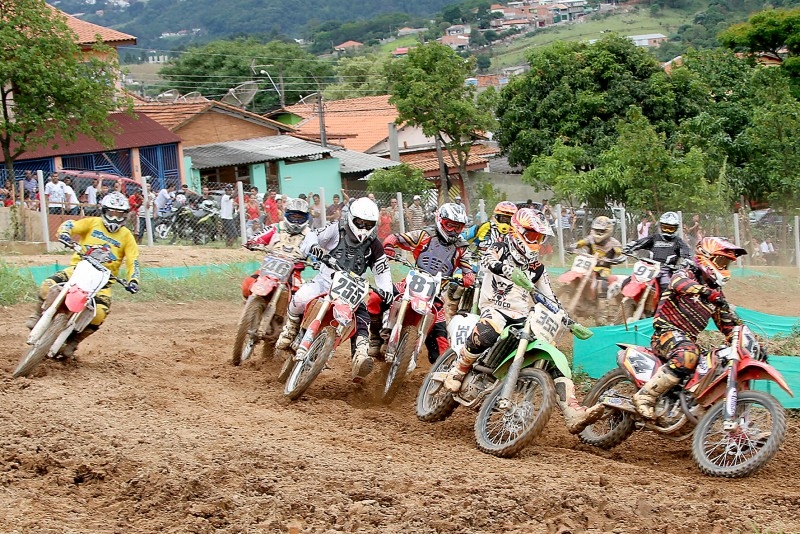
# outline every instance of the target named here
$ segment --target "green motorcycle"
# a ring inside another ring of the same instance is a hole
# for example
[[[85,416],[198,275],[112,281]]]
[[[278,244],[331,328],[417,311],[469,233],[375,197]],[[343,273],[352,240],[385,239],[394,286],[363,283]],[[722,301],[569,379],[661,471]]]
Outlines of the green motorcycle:
[[[459,393],[453,394],[442,385],[456,358],[459,344],[463,344],[463,335],[458,339],[453,338],[476,324],[479,316],[473,314],[461,315],[462,320],[458,327],[451,330],[451,347],[433,364],[425,378],[417,396],[416,411],[419,419],[426,422],[435,422],[447,419],[459,405],[479,410],[474,427],[477,448],[483,452],[500,457],[512,457],[529,445],[545,428],[557,402],[554,379],[561,376],[571,378],[571,371],[567,357],[553,345],[564,332],[569,331],[580,339],[587,339],[593,335],[591,331],[570,319],[557,303],[536,292],[522,272],[511,279],[516,284],[532,292],[536,302],[523,323],[506,327],[495,344],[481,355],[464,378]]]

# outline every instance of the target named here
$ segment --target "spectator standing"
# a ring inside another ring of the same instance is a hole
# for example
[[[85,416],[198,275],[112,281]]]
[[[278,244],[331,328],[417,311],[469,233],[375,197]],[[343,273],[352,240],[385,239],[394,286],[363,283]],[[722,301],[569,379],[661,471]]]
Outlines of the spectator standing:
[[[414,195],[411,205],[406,209],[407,226],[406,231],[420,230],[424,227],[425,211],[421,204],[421,195]]]
[[[284,208],[286,200],[286,196],[276,197],[276,207],[278,215],[277,221],[283,220],[284,215]]]
[[[338,194],[334,194],[332,200],[333,203],[326,207],[326,216],[329,221],[338,221],[341,216],[341,212],[343,207],[340,201],[340,197]]]
[[[694,249],[703,236],[703,230],[699,220],[699,214],[693,214],[691,224],[687,228],[685,225],[685,233],[688,240],[691,248]]]
[[[34,199],[36,195],[36,191],[38,190],[38,181],[36,176],[29,170],[24,171],[24,184],[25,198],[30,199]]]
[[[391,218],[391,233],[398,233],[401,231],[400,224],[400,211],[398,206],[398,202],[396,198],[391,198],[387,211]]]
[[[311,225],[311,229],[319,229],[323,227],[323,219],[324,207],[321,202],[320,195],[315,193],[311,196],[313,201],[310,207]]]
[[[257,191],[251,191],[248,194],[245,200],[245,210],[247,225],[248,228],[252,227],[255,221],[261,222],[261,212],[260,205],[257,198]]]
[[[766,262],[767,265],[776,265],[777,253],[772,242],[771,237],[767,237],[760,245],[761,254]]]
[[[276,192],[273,190],[268,190],[266,199],[264,202],[263,207],[265,215],[264,224],[264,228],[275,223],[280,222],[276,199]]]
[[[378,238],[381,242],[392,233],[392,218],[390,214],[388,208],[381,208],[380,213],[377,229],[377,234]]]
[[[106,196],[109,192],[108,190],[108,186],[105,184],[100,184],[100,189],[97,195],[97,199],[98,205],[102,200],[102,198]]]
[[[142,200],[136,211],[138,219],[138,230],[136,236],[137,244],[141,244],[141,241],[146,229],[147,212],[153,208],[156,199],[156,195],[152,190],[148,191],[148,197],[146,201],[142,195]],[[138,192],[141,197],[141,191],[138,191]],[[152,212],[151,214],[151,222],[152,220]]]
[[[66,198],[66,191],[63,182],[61,182],[57,172],[53,172],[50,176],[51,181],[46,184],[44,193],[47,199],[49,211],[50,214],[59,215],[63,214],[63,209]]]
[[[560,220],[560,224],[562,229],[563,239],[565,243],[574,241],[572,229],[575,221],[575,215],[570,209],[566,208],[562,208],[561,213]]]
[[[79,215],[80,211],[80,206],[78,197],[71,185],[71,178],[67,176],[63,180],[65,196],[65,214],[72,215]]]
[[[464,213],[468,213],[467,208],[463,201],[461,196],[457,195],[454,199],[454,203],[460,206],[461,206],[464,211]]]
[[[175,188],[174,184],[169,184],[166,188],[162,188],[157,195],[155,201],[155,205],[158,216],[163,216],[168,214],[175,197]]]
[[[652,224],[654,218],[651,211],[648,211],[648,216],[643,216],[637,226],[637,239],[642,239],[649,236]]]
[[[98,192],[99,180],[95,179],[86,189],[84,193],[86,196],[86,205],[84,208],[84,213],[87,215],[98,215],[99,213],[97,208],[98,200]],[[132,212],[134,211],[132,208]]]
[[[234,221],[234,209],[233,188],[231,185],[226,185],[224,189],[224,193],[220,200],[220,217],[222,221],[223,231],[226,241],[226,246],[232,246],[234,239],[238,236],[238,232],[235,219]]]
[[[549,200],[545,199],[542,202],[542,207],[541,212],[545,217],[549,225],[552,227],[555,225],[555,217],[553,213],[553,207],[549,204]]]
[[[143,205],[144,199],[141,189],[137,188],[134,192],[128,199],[130,210],[128,216],[128,222],[130,223],[130,227],[135,231],[135,235],[138,235],[138,228],[137,230],[139,208]]]

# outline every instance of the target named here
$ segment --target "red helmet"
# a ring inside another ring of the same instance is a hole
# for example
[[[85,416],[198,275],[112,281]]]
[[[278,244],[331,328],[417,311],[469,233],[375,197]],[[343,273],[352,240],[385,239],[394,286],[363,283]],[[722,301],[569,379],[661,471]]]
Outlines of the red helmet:
[[[516,251],[518,258],[524,262],[532,263],[538,260],[540,246],[553,232],[542,213],[537,210],[529,208],[522,208],[515,213],[511,220],[511,225],[512,231],[510,235],[512,246],[512,252]]]
[[[724,238],[716,237],[705,237],[697,244],[696,249],[695,262],[697,266],[709,282],[713,283],[721,287],[730,279],[730,273],[728,267],[731,261],[735,261],[739,257],[747,254],[746,250],[737,246]]]

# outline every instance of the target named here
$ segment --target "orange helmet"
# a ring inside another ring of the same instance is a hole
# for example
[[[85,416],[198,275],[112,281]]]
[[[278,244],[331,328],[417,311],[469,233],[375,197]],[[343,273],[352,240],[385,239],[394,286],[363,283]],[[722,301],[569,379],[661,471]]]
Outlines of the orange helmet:
[[[516,251],[516,259],[520,260],[520,263],[531,263],[538,260],[539,250],[541,245],[553,232],[542,213],[537,210],[529,208],[522,208],[515,213],[511,220],[511,225],[512,231],[510,235],[512,247],[512,252]]]
[[[503,224],[510,224],[511,219],[518,210],[517,206],[513,202],[507,201],[501,201],[494,207],[494,216],[497,222]]]
[[[699,241],[696,247],[695,263],[708,281],[721,287],[730,279],[730,272],[728,268],[731,261],[735,261],[739,257],[747,254],[746,250],[737,246],[724,238],[716,237],[706,237]]]

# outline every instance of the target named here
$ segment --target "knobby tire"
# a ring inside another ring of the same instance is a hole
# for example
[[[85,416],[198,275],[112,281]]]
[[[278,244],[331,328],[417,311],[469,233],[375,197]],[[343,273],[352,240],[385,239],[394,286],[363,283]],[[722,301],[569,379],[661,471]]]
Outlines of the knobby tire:
[[[41,362],[45,358],[56,339],[63,331],[66,327],[69,317],[66,313],[58,313],[53,319],[49,327],[45,331],[34,346],[29,349],[22,357],[19,362],[17,367],[13,373],[13,377],[28,376]]]
[[[329,326],[322,329],[312,343],[302,360],[296,361],[289,376],[286,381],[284,393],[290,400],[295,400],[301,396],[313,382],[325,367],[328,359],[332,352],[335,339],[335,331],[333,327]],[[308,374],[301,374],[303,370],[308,367]]]
[[[417,396],[416,407],[416,413],[419,420],[426,422],[435,422],[444,420],[452,414],[459,404],[453,397],[452,393],[446,389],[442,383],[434,381],[431,377],[433,373],[448,371],[458,356],[453,349],[447,349],[431,367],[424,379]]]
[[[394,359],[388,370],[384,387],[382,398],[383,403],[388,404],[392,402],[406,378],[409,366],[413,357],[414,348],[418,339],[418,331],[416,326],[403,328],[394,355]]]
[[[242,362],[247,360],[251,356],[258,341],[257,334],[266,306],[264,298],[252,295],[248,298],[243,311],[238,326],[237,334],[234,342],[232,354],[232,361],[233,365],[238,366]]]
[[[586,428],[578,435],[581,442],[603,449],[610,449],[624,442],[635,430],[635,421],[633,416],[626,412],[607,407],[601,419]],[[622,369],[613,369],[601,377],[594,385],[584,398],[583,402],[584,406],[592,406],[610,389],[615,388],[619,384],[626,383],[630,386],[629,391],[631,395],[638,390],[629,376]]]

